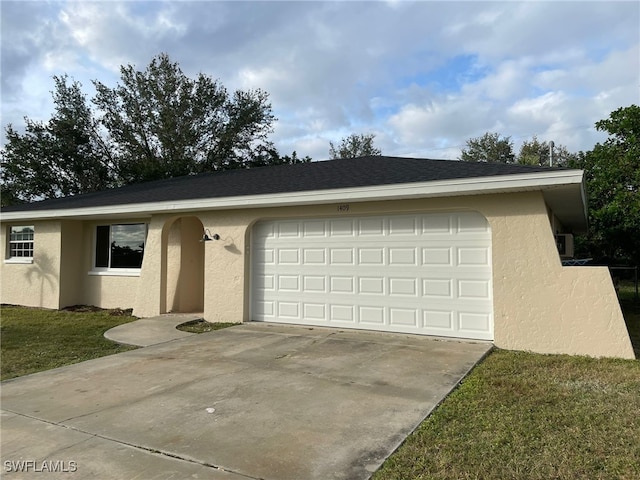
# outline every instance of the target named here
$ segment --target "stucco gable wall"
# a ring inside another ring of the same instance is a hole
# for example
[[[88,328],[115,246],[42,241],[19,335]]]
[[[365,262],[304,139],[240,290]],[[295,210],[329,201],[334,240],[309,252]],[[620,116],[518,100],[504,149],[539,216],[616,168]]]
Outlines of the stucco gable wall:
[[[1,227],[1,243],[3,251],[3,258],[0,264],[0,271],[1,285],[0,289],[1,303],[56,309],[60,308],[60,267],[61,245],[61,221],[41,221],[39,222],[2,222]],[[10,225],[34,225],[34,258],[33,263],[22,264],[10,263],[5,262],[7,251],[7,234]]]

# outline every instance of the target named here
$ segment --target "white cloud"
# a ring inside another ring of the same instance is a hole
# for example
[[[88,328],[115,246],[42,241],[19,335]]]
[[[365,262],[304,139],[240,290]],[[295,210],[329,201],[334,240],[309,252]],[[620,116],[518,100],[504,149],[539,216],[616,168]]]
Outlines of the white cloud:
[[[589,149],[601,138],[592,125],[619,107],[639,102],[640,74],[640,6],[635,2],[314,2],[134,1],[108,2],[1,2],[2,13],[2,122],[20,124],[22,116],[47,118],[51,110],[52,75],[66,73],[81,81],[90,95],[90,78],[115,85],[120,65],[133,64],[142,69],[160,52],[167,52],[190,77],[202,72],[219,79],[229,90],[260,88],[268,92],[278,121],[272,138],[284,155],[293,150],[320,160],[328,155],[329,142],[353,133],[376,132],[376,144],[387,154],[456,158],[465,140],[491,130],[520,139],[535,134],[549,136],[573,149]]]

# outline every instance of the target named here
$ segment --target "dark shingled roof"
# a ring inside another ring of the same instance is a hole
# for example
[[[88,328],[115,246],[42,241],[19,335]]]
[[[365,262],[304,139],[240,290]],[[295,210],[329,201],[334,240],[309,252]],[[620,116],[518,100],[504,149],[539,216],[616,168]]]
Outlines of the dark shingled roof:
[[[550,171],[549,167],[530,166],[495,163],[485,163],[378,156],[371,156],[351,159],[342,159],[291,165],[272,166],[249,169],[222,171],[131,185],[103,191],[2,208],[4,212],[10,212],[111,206],[141,203],[282,193],[398,184],[521,174]]]

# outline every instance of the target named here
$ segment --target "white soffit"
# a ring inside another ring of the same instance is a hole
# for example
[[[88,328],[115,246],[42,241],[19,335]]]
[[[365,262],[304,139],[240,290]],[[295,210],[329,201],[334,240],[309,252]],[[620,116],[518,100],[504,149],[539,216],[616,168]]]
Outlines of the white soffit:
[[[524,174],[493,176],[398,184],[293,192],[170,201],[74,208],[70,209],[49,209],[12,212],[2,213],[2,221],[58,219],[84,219],[106,217],[123,217],[146,216],[154,214],[249,208],[260,208],[355,202],[423,198],[525,191],[545,190],[556,187],[574,187],[564,192],[572,196],[574,205],[584,200],[583,177],[583,170],[559,170]]]

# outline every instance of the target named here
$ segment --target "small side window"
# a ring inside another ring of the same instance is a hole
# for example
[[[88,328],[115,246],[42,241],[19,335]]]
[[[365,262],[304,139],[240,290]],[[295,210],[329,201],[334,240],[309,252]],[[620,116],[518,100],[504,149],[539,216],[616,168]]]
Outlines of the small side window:
[[[9,231],[8,248],[7,260],[28,261],[33,259],[34,251],[34,226],[11,226]]]

